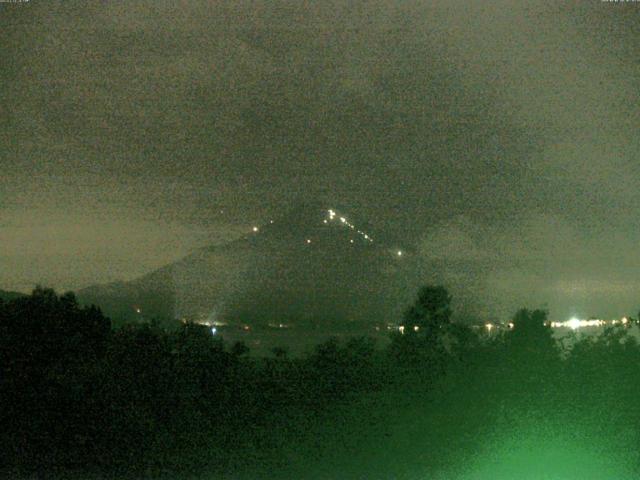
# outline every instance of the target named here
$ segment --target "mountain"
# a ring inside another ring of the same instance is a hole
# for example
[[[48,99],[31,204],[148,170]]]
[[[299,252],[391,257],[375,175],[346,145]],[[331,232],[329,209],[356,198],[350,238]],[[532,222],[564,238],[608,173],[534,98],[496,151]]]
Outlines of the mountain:
[[[80,302],[97,304],[115,321],[129,321],[139,318],[203,319],[257,324],[276,323],[323,323],[346,320],[369,321],[389,314],[389,292],[393,291],[395,266],[399,260],[391,250],[375,240],[347,217],[332,209],[307,204],[292,210],[283,216],[254,228],[241,238],[222,245],[205,247],[182,259],[134,280],[90,287],[78,292]]]

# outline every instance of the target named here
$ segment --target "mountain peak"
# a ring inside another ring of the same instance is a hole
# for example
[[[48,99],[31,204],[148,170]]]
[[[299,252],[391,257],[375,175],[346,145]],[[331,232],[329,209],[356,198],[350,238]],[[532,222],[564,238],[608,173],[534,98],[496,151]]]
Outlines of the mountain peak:
[[[360,227],[358,221],[336,208],[315,202],[300,204],[278,217],[267,218],[265,223],[250,229],[243,237],[226,244],[209,247],[127,284],[128,296],[105,291],[106,301],[100,302],[98,292],[87,292],[86,298],[101,305],[113,297],[115,306],[124,305],[130,317],[140,310],[148,316],[170,316],[174,318],[193,317],[214,311],[219,317],[235,321],[262,323],[284,319],[365,319],[382,318],[388,309],[385,305],[385,291],[390,289],[392,271],[388,267],[390,255],[383,242],[375,242],[369,233]]]
[[[251,236],[257,240],[261,238],[276,238],[285,239],[298,238],[302,242],[309,244],[317,240],[333,237],[351,244],[368,244],[373,243],[373,238],[369,233],[359,228],[355,222],[347,215],[336,209],[317,202],[306,202],[291,209],[285,214],[276,219],[272,219],[260,227],[254,227]]]

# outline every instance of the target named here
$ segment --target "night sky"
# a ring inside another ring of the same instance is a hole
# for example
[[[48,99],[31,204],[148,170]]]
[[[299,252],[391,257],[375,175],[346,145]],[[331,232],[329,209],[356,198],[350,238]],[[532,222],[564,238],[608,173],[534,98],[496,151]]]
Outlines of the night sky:
[[[444,282],[464,307],[481,315],[505,316],[520,306],[548,306],[552,317],[635,315],[640,308],[640,147],[637,131],[640,120],[639,75],[640,3],[476,1],[194,1],[164,0],[121,2],[34,0],[0,5],[0,288],[27,291],[37,282],[63,290],[142,275],[202,247],[238,237],[302,201],[320,201],[372,226],[377,236],[417,252],[404,260],[415,263],[416,283]]]

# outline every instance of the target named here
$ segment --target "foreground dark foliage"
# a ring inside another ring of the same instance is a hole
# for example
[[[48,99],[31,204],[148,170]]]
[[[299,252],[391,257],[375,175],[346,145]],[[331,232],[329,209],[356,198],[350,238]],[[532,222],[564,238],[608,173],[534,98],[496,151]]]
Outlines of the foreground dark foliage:
[[[366,337],[341,343],[332,338],[305,358],[289,358],[285,349],[276,349],[272,358],[251,357],[242,345],[227,345],[204,327],[187,323],[171,333],[151,325],[137,325],[115,330],[97,308],[80,308],[72,293],[58,296],[51,290],[36,289],[31,296],[0,304],[0,463],[13,475],[71,472],[102,477],[133,478],[170,476],[187,472],[214,478],[324,478],[340,472],[339,478],[409,478],[417,472],[463,475],[463,467],[504,436],[520,442],[546,424],[551,438],[570,427],[590,442],[629,449],[624,461],[635,473],[638,459],[630,453],[638,441],[640,417],[635,406],[640,375],[640,348],[625,329],[609,330],[599,337],[574,342],[572,350],[560,351],[545,323],[546,312],[522,310],[515,315],[513,330],[490,338],[478,336],[467,328],[450,323],[449,296],[443,288],[425,287],[406,315],[407,331],[394,337],[389,348],[379,349]]]

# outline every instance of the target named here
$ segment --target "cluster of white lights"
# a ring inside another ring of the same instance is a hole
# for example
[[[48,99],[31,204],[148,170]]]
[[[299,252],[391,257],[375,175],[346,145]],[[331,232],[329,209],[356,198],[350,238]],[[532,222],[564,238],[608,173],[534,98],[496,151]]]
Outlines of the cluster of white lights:
[[[584,320],[575,317],[563,322],[551,322],[550,325],[553,328],[569,328],[573,330],[586,327],[599,327],[607,325],[627,325],[629,321],[627,317],[623,317],[621,320],[615,319],[610,321],[598,319],[592,319]]]
[[[373,243],[373,239],[366,233],[356,228],[355,225],[351,224],[346,218],[341,216],[342,217],[338,217],[340,223],[354,231],[361,236],[366,240]],[[333,209],[329,209],[328,212],[329,216],[328,220],[324,218],[323,223],[326,224],[335,220],[337,216],[335,211]],[[355,243],[352,238],[349,243]]]
[[[484,329],[486,329],[486,331],[490,333],[495,330],[495,331],[507,329],[513,329],[515,325],[511,322],[506,323],[496,323],[488,322],[484,324]],[[477,326],[474,328],[478,328],[481,326]]]
[[[402,334],[404,334],[406,329],[411,327],[408,327],[404,325],[399,325],[397,328],[398,331]],[[414,332],[418,332],[420,329],[421,328],[417,325],[415,325],[411,328]],[[388,327],[386,328],[391,329],[393,328],[388,326]]]
[[[273,328],[286,329],[291,328],[291,325],[282,323],[270,323],[267,325],[271,328]]]

